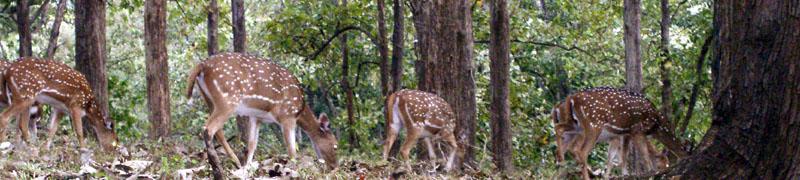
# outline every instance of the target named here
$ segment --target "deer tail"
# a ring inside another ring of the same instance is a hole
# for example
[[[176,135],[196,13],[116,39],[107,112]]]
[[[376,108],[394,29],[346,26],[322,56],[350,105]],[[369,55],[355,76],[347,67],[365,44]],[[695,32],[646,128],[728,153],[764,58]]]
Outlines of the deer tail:
[[[390,129],[390,127],[393,122],[391,121],[395,121],[397,120],[392,117],[394,109],[392,106],[394,103],[396,98],[395,97],[397,92],[394,93],[390,94],[387,98],[385,102],[385,119],[386,117],[385,130],[388,132]]]
[[[186,92],[187,98],[191,99],[191,98],[197,77],[199,75],[202,68],[202,64],[198,64],[192,69],[188,75],[187,80],[187,87]]]

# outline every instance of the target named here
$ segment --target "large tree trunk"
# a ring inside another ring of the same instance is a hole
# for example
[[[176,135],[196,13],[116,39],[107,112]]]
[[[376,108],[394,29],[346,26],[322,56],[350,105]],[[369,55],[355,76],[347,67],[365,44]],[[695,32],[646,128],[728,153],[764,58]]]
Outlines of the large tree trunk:
[[[150,138],[157,138],[168,137],[170,130],[170,99],[168,74],[169,76],[168,57],[166,43],[166,0],[147,0],[145,6],[145,36],[146,58],[147,99],[149,114],[149,118],[151,122]]]
[[[385,0],[377,0],[378,12],[377,16],[378,26],[378,36],[379,46],[380,64],[379,62],[381,88],[383,97],[387,97],[391,92],[389,79],[390,75],[390,70],[388,64],[388,46],[386,37],[387,33],[386,31],[385,12]]]
[[[710,143],[709,147],[690,157],[672,171],[688,179],[800,179],[800,147],[800,104],[800,50],[800,10],[800,1],[790,0],[744,0],[742,1],[717,1],[714,7],[716,16],[714,25],[719,29],[718,48],[714,52],[720,63],[718,77],[715,81],[712,99],[714,105],[713,112],[712,128],[716,127],[718,131]]]
[[[67,1],[69,0],[60,0],[57,6],[56,15],[56,16],[52,25],[48,42],[48,45],[46,50],[45,57],[49,59],[52,59],[55,54],[58,47],[58,39],[60,32],[60,27],[64,17],[64,14],[66,9]]]
[[[421,52],[420,60],[427,61],[424,66],[423,82],[421,82],[421,90],[435,93],[451,104],[455,113],[456,125],[455,134],[459,143],[460,153],[464,158],[459,158],[458,165],[462,162],[473,162],[476,110],[476,103],[473,59],[472,55],[473,47],[473,38],[471,12],[472,1],[466,0],[452,0],[432,2],[421,2],[421,0],[415,0],[413,8],[418,35],[423,35],[422,39],[417,40],[417,48],[426,47]]]
[[[641,56],[640,43],[641,39],[640,34],[640,24],[641,4],[640,0],[624,0],[624,35],[625,53],[626,89],[636,92],[642,92],[642,75]]]
[[[404,36],[405,32],[404,27],[404,18],[405,18],[403,6],[403,1],[399,0],[394,0],[393,6],[394,18],[394,29],[392,37],[392,66],[391,70],[392,78],[392,92],[402,89],[403,66],[402,68],[404,50]]]
[[[669,30],[671,23],[669,8],[669,0],[661,0],[660,6],[661,8],[660,36],[661,36],[661,51],[662,60],[659,67],[661,77],[662,89],[661,95],[662,105],[661,109],[662,113],[666,118],[668,120],[673,120],[672,116],[673,116],[672,90],[672,86],[670,78],[671,65],[672,61],[669,50],[669,43],[670,39]]]
[[[245,53],[247,50],[246,39],[245,16],[244,0],[232,0],[231,3],[232,3],[231,7],[233,27],[234,38],[234,51],[236,52]]]
[[[431,1],[417,0],[411,0],[413,20],[416,32],[416,40],[414,43],[417,56],[417,61],[415,61],[415,71],[418,79],[418,90],[431,91],[428,85],[432,83],[430,76],[426,74],[427,67],[432,60],[436,59],[436,48],[433,33],[433,29],[432,12],[434,8]]]
[[[219,9],[218,7],[217,0],[209,0],[209,4],[207,10],[207,52],[210,57],[215,54],[219,51],[218,48],[217,34],[218,30]]]
[[[25,57],[32,56],[32,46],[31,41],[32,41],[30,25],[29,14],[29,4],[28,0],[18,0],[16,8],[17,17],[16,21],[19,38],[19,46],[18,53],[19,57]]]
[[[490,69],[490,90],[491,98],[490,114],[492,134],[492,147],[493,159],[496,167],[503,172],[508,172],[513,171],[511,135],[510,108],[508,97],[509,95],[509,55],[510,38],[509,35],[509,17],[506,0],[492,0],[490,7],[491,12],[490,31],[490,58],[491,62]]]
[[[106,0],[74,0],[75,18],[75,33],[76,37],[75,48],[75,59],[76,69],[85,75],[93,91],[96,101],[101,112],[107,116],[109,115],[107,81],[106,70],[105,64],[106,60],[105,12]]]

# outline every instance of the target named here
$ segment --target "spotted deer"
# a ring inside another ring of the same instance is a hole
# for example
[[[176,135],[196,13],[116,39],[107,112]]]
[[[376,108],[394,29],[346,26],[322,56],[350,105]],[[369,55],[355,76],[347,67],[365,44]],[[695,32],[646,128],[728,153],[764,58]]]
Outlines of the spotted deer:
[[[437,158],[433,148],[432,140],[444,140],[450,147],[449,156],[444,170],[449,171],[453,166],[454,160],[458,151],[458,145],[454,135],[455,122],[453,112],[450,105],[443,99],[434,94],[416,90],[401,90],[388,96],[386,103],[386,139],[383,145],[383,159],[388,160],[389,152],[399,132],[402,128],[406,128],[406,136],[405,141],[401,147],[400,152],[403,159],[407,162],[409,158],[410,151],[421,137],[423,138],[428,150],[429,156],[433,159]]]
[[[212,142],[212,135],[224,147],[237,166],[243,167],[225,140],[222,128],[224,123],[234,114],[249,117],[247,142],[246,165],[252,161],[257,141],[258,133],[257,128],[259,123],[276,123],[281,126],[288,153],[291,158],[296,157],[296,151],[297,147],[295,129],[298,125],[309,137],[318,156],[333,170],[337,167],[336,151],[337,141],[330,128],[329,120],[324,113],[318,119],[304,100],[304,93],[299,84],[299,80],[287,70],[274,62],[249,55],[234,53],[223,53],[211,57],[196,66],[188,76],[188,86],[187,95],[191,98],[195,84],[199,87],[202,96],[211,112],[204,127],[203,135],[209,157],[209,162],[214,170],[216,176],[220,169],[217,155]]]
[[[34,135],[32,137],[36,138],[35,134],[37,133],[36,123],[41,117],[41,112],[42,108],[40,104],[36,104],[29,109],[30,113],[30,117],[31,123],[29,123],[29,133]],[[0,108],[4,109],[8,107],[9,102],[8,101],[8,96],[6,96],[4,91],[0,90]],[[6,60],[0,60],[0,77],[2,77],[5,72],[11,65],[11,63]]]
[[[573,135],[560,150],[558,159],[563,160],[563,151],[568,149],[575,157],[577,162],[582,168],[582,175],[584,179],[588,179],[590,169],[586,161],[589,154],[597,142],[606,142],[616,138],[628,136],[635,149],[640,149],[647,169],[655,169],[647,145],[652,146],[646,139],[650,135],[661,142],[673,153],[678,157],[684,157],[687,153],[683,142],[675,138],[674,134],[664,118],[644,96],[624,90],[604,87],[586,89],[569,96],[561,107],[566,106],[566,112],[560,112],[559,118],[564,118],[556,128],[556,134]],[[622,150],[621,156],[627,148],[615,147],[611,149]]]
[[[573,140],[574,140],[576,136],[580,135],[581,131],[577,126],[578,123],[571,117],[571,113],[567,104],[569,104],[562,101],[555,105],[551,112],[551,117],[556,130],[556,142],[557,148],[556,159],[556,163],[559,164],[565,160],[564,156],[567,151],[577,150]],[[622,173],[623,175],[627,175],[626,163],[624,158],[626,153],[626,144],[632,143],[630,135],[626,135],[608,139],[607,142],[609,145],[607,153],[606,171],[606,177],[612,171],[614,167],[621,167]],[[632,142],[635,143],[645,143],[651,159],[656,160],[652,162],[654,167],[659,170],[668,167],[669,162],[666,155],[663,153],[659,153],[655,146],[645,139],[640,138],[636,138],[637,142]]]
[[[51,127],[57,124],[57,112],[68,112],[72,121],[72,125],[77,136],[80,148],[84,148],[83,133],[83,117],[87,118],[89,126],[93,129],[100,144],[106,151],[113,152],[118,146],[118,142],[114,127],[113,120],[109,119],[105,113],[99,110],[89,84],[83,75],[65,64],[56,61],[32,58],[26,57],[12,63],[5,73],[0,82],[10,105],[0,115],[0,139],[5,137],[5,128],[8,124],[11,116],[17,116],[19,127],[23,141],[30,137],[28,128],[30,109],[34,103],[46,104],[52,107],[55,113],[51,122]],[[50,128],[48,134],[48,142],[52,141],[56,128]]]

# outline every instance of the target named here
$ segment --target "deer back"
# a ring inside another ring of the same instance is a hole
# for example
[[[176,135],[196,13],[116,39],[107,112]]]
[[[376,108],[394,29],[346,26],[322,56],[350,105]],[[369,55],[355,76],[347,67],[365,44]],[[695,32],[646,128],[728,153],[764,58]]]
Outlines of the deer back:
[[[399,109],[394,113],[401,113],[401,117],[403,117],[403,123],[409,128],[423,128],[429,132],[434,133],[440,130],[453,130],[455,127],[454,114],[449,104],[442,98],[434,94],[417,90],[402,90],[395,93],[395,105],[391,105]]]

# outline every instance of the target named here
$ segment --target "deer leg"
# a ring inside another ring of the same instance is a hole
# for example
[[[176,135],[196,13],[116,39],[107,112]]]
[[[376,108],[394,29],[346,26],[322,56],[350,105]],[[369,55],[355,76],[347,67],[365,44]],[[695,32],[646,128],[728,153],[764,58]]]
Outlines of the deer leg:
[[[225,109],[219,108],[215,108],[209,118],[206,122],[204,129],[203,136],[209,163],[212,167],[212,173],[215,179],[223,179],[222,168],[220,164],[219,158],[213,144],[213,140],[212,138],[216,133],[217,131],[221,129],[229,114],[233,111],[232,108]]]
[[[390,151],[391,151],[392,146],[396,139],[401,127],[396,125],[391,124],[387,124],[386,127],[387,127],[386,134],[387,132],[386,138],[383,145],[383,160],[387,160],[388,161]],[[393,121],[387,120],[387,123],[394,123]],[[391,118],[395,121],[400,120],[397,118]]]
[[[83,127],[82,118],[80,114],[81,108],[72,108],[70,114],[71,121],[73,129],[75,132],[78,140],[79,146],[81,149],[85,147],[83,142],[84,134]]]
[[[432,142],[430,137],[425,137],[427,138],[424,138],[425,145],[427,148],[430,160],[431,159],[438,159],[436,152],[434,150],[434,146]]]
[[[56,133],[58,128],[58,123],[61,118],[63,114],[61,113],[57,110],[53,108],[51,108],[51,113],[49,122],[48,126],[48,130],[47,139],[45,143],[45,149],[49,149]]]
[[[445,171],[449,171],[452,170],[456,156],[456,153],[459,151],[457,142],[455,137],[453,133],[449,131],[448,131],[444,134],[443,138],[449,145],[450,150],[445,167]]]
[[[6,127],[7,127],[11,117],[12,116],[18,115],[21,111],[26,109],[26,107],[18,103],[11,103],[11,105],[5,109],[1,114],[0,112],[0,141],[5,141],[6,139]]]
[[[256,117],[250,117],[248,123],[248,128],[250,133],[248,133],[247,142],[245,167],[246,166],[253,160],[254,153],[256,149],[258,141],[258,122]]]
[[[622,138],[624,137],[616,137],[618,138],[613,138],[607,142],[609,143],[608,149],[606,167],[606,171],[604,175],[604,179],[609,179],[615,166],[619,166],[621,163],[622,156],[621,156],[620,152],[622,152]]]
[[[229,156],[229,157],[233,159],[233,161],[237,168],[241,168],[243,167],[239,160],[237,156],[230,146],[227,142],[224,135],[224,131],[220,130],[215,133],[215,137],[217,141],[221,144],[226,152]]]
[[[415,145],[416,145],[420,135],[418,131],[413,131],[410,127],[407,133],[406,139],[405,141],[401,147],[401,156],[403,157],[404,163],[408,168],[410,171],[411,169],[409,162],[409,157],[411,149]]]
[[[582,138],[583,140],[579,150],[577,159],[578,163],[581,167],[582,175],[583,179],[590,180],[590,174],[591,168],[587,161],[588,157],[595,145],[598,137],[599,133],[592,131],[584,131],[584,134]]]
[[[29,120],[30,118],[28,125],[29,134],[32,134],[32,138],[31,138],[33,142],[37,142],[38,138],[37,133],[38,135],[38,130],[37,123],[41,117],[40,115],[42,110],[43,110],[41,104],[36,104],[38,105],[32,106],[29,110]],[[36,116],[31,116],[31,115],[35,115]]]
[[[296,146],[295,135],[295,129],[296,123],[295,125],[295,120],[287,120],[283,123],[281,123],[281,127],[283,132],[284,139],[287,146],[287,151],[289,155],[290,159],[294,159],[296,156],[297,144]]]
[[[30,128],[29,130],[30,117],[31,111],[30,113],[30,108],[34,103],[34,99],[29,99],[31,100],[25,100],[17,104],[24,107],[24,110],[20,111],[19,115],[17,116],[19,129],[21,133],[22,138],[22,142],[26,142],[30,137]]]

